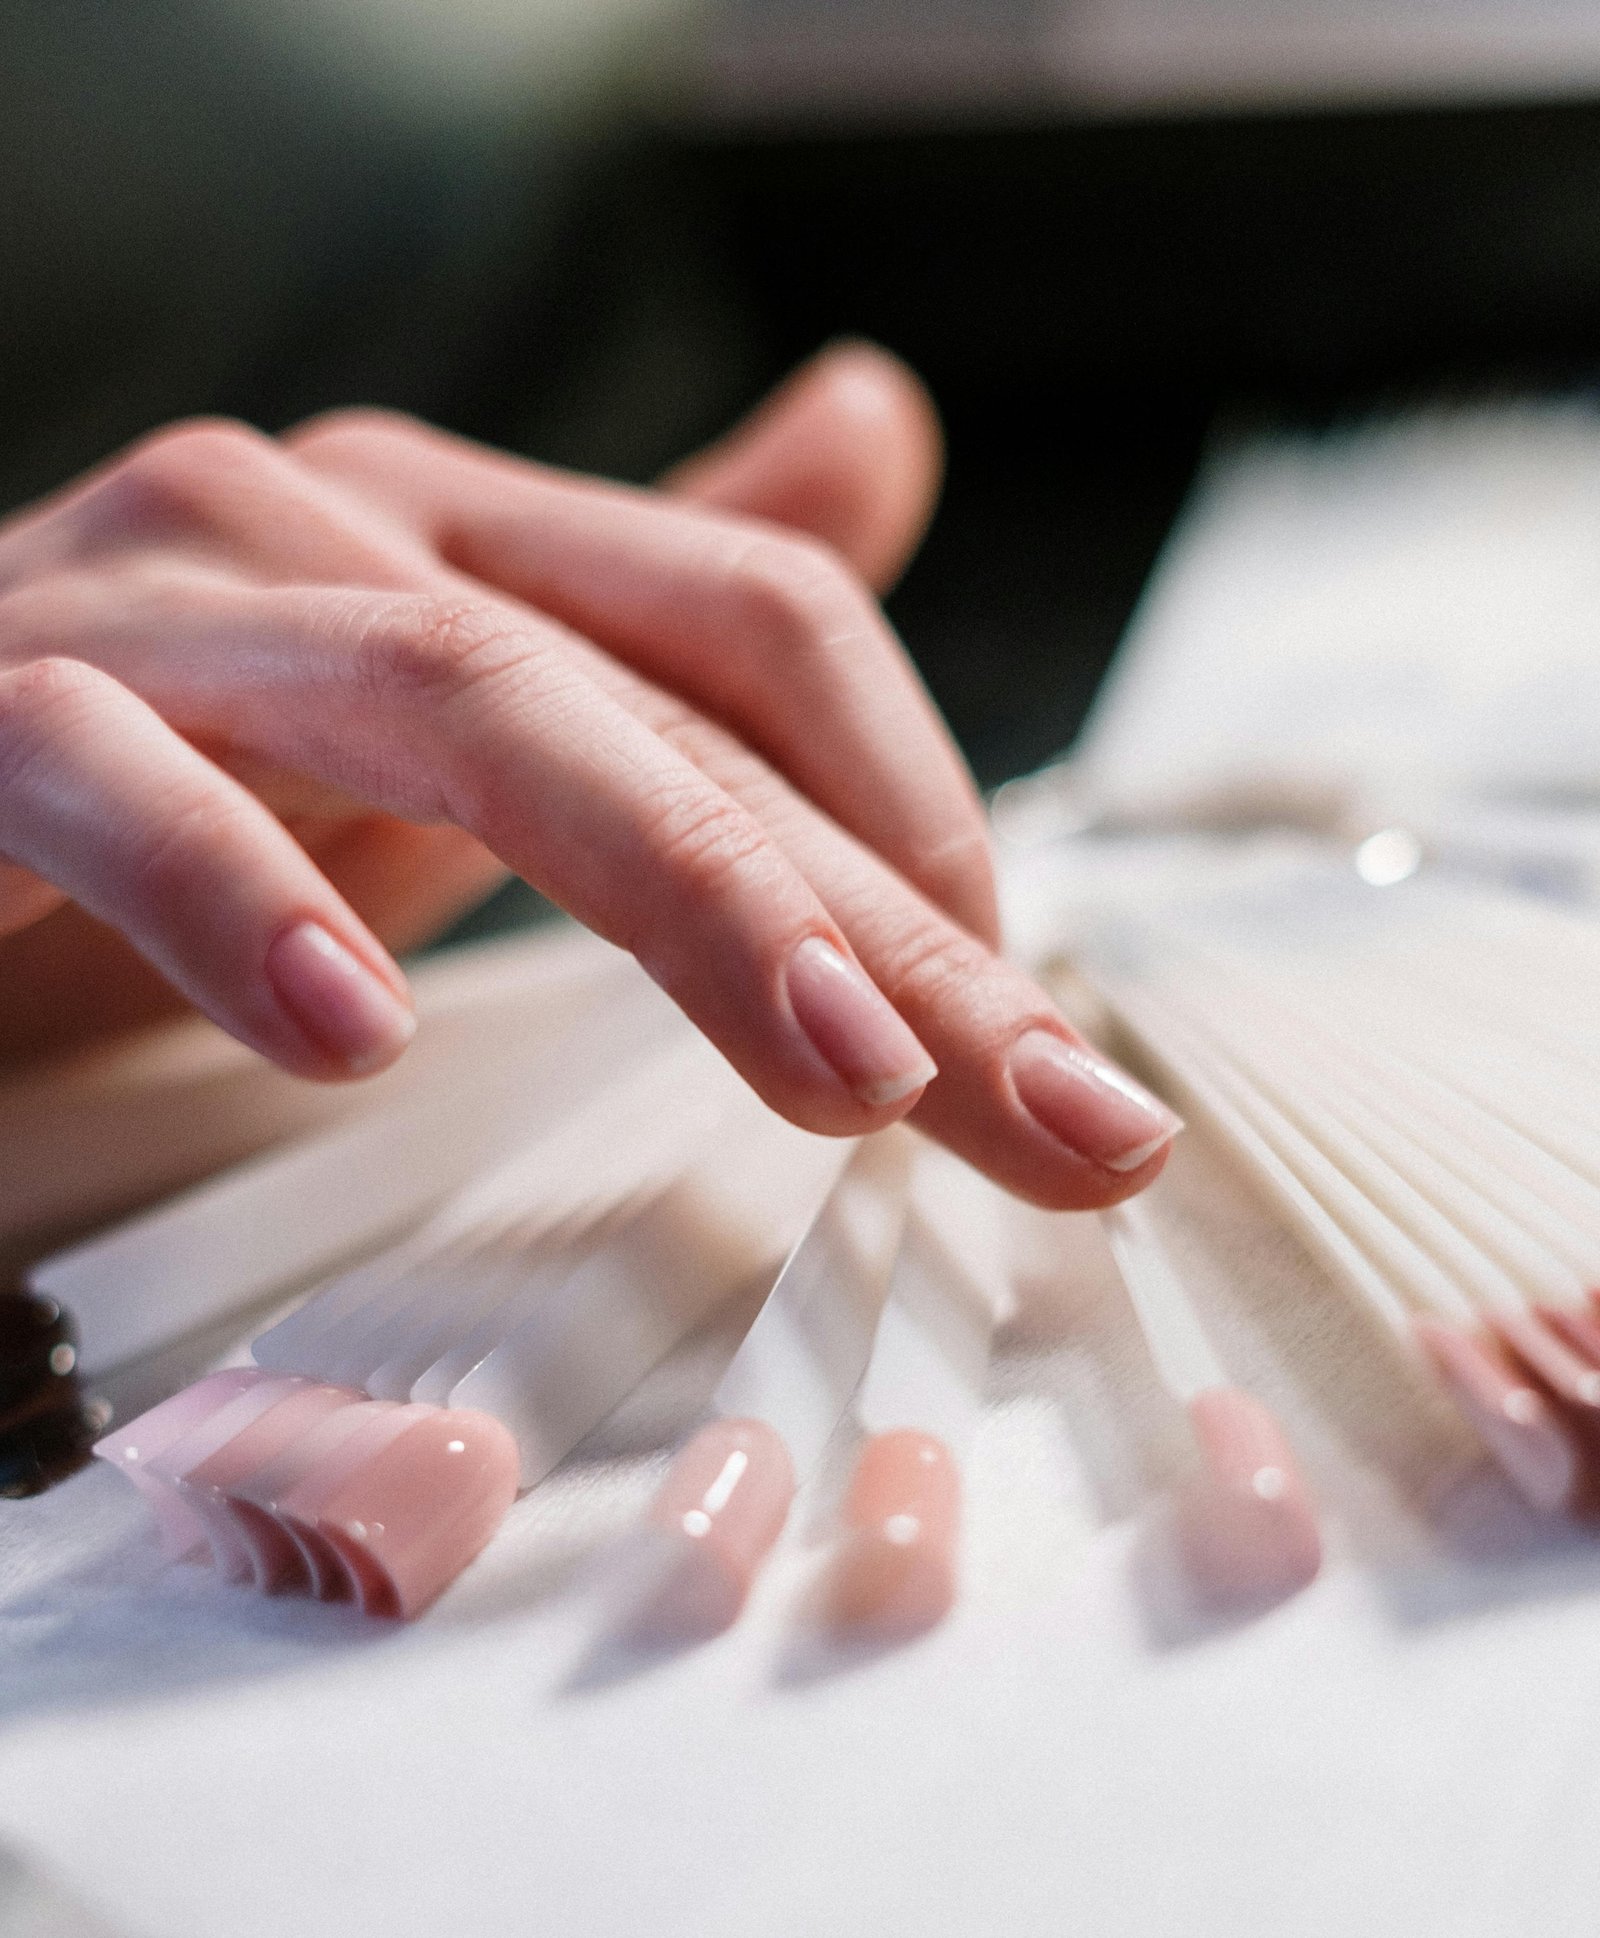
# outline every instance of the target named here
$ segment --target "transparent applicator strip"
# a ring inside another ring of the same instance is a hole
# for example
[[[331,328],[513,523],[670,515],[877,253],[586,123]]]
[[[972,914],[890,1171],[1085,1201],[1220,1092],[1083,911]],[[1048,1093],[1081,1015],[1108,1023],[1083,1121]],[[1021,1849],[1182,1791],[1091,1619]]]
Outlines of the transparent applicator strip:
[[[783,1526],[798,1485],[815,1469],[861,1380],[874,1342],[905,1217],[910,1134],[893,1129],[861,1142],[787,1260],[714,1392],[711,1419],[677,1455],[647,1517],[653,1577],[645,1624],[661,1634],[715,1633],[734,1621]]]
[[[183,1393],[103,1442],[97,1451],[150,1493],[176,1550],[202,1537],[221,1574],[271,1590],[291,1589],[355,1602],[369,1612],[410,1615],[428,1604],[485,1543],[520,1485],[532,1485],[606,1416],[658,1359],[770,1257],[774,1219],[785,1197],[803,1196],[820,1162],[837,1163],[837,1146],[791,1130],[744,1092],[722,1144],[700,1155],[711,1183],[689,1170],[547,1283],[547,1296],[499,1337],[441,1404],[384,1400],[291,1373],[239,1368]]]
[[[582,1098],[687,1027],[654,988],[639,984],[575,1023],[566,1034],[523,1055],[514,1043],[496,1048],[480,1042],[439,1088],[395,1111],[360,1121],[235,1168],[169,1203],[42,1262],[29,1275],[33,1287],[74,1313],[82,1331],[82,1363],[90,1374],[146,1353],[378,1243],[466,1184],[484,1167],[554,1127]]]
[[[613,1082],[599,1084],[538,1137],[442,1204],[403,1240],[328,1282],[255,1342],[252,1353],[260,1365],[357,1383],[389,1358],[406,1332],[425,1328],[437,1316],[460,1318],[475,1275],[502,1260],[516,1260],[559,1236],[569,1242],[639,1194],[658,1190],[692,1163],[701,1146],[738,1102],[737,1076],[709,1059],[700,1044],[680,1041],[647,1052]]]
[[[202,1542],[223,1575],[261,1588],[352,1601],[369,1612],[408,1615],[427,1605],[487,1541],[518,1488],[538,1480],[716,1305],[763,1270],[843,1154],[836,1141],[808,1136],[779,1120],[709,1052],[696,1047],[692,1069],[670,1052],[592,1101],[576,1151],[555,1136],[540,1163],[528,1155],[442,1213],[428,1243],[406,1243],[362,1268],[360,1297],[338,1301],[330,1325],[288,1328],[283,1368],[233,1369],[179,1395],[105,1440],[97,1451],[149,1494],[176,1550]],[[478,1235],[510,1280],[487,1305],[467,1270]],[[346,1382],[352,1371],[393,1382],[393,1397],[373,1397]],[[450,1367],[446,1389],[407,1397],[405,1381],[423,1386]],[[397,1305],[384,1295],[407,1270],[416,1275]],[[597,1188],[612,1194],[602,1209],[591,1202]]]
[[[263,1366],[364,1388],[371,1396],[487,1411],[502,1420],[519,1442],[523,1486],[535,1484],[715,1307],[774,1263],[819,1185],[843,1160],[838,1142],[801,1132],[778,1118],[704,1045],[666,1052],[607,1090],[493,1181],[461,1195],[412,1236],[337,1280],[257,1341],[253,1353]]]
[[[1147,1206],[1137,1198],[1100,1214],[1109,1245],[1163,1387],[1188,1415],[1199,1460],[1198,1472],[1175,1496],[1177,1533],[1192,1577],[1211,1599],[1280,1598],[1304,1588],[1321,1569],[1322,1545],[1315,1508],[1290,1442],[1271,1409],[1231,1380],[1213,1349],[1191,1301],[1158,1236]]]
[[[962,1462],[981,1415],[994,1329],[1011,1308],[1012,1292],[1006,1211],[998,1189],[947,1152],[919,1143],[912,1170],[908,1213],[869,1363],[850,1410],[866,1436],[841,1506],[843,1537],[830,1572],[826,1612],[839,1626],[907,1634],[929,1627],[947,1614],[957,1594]]]

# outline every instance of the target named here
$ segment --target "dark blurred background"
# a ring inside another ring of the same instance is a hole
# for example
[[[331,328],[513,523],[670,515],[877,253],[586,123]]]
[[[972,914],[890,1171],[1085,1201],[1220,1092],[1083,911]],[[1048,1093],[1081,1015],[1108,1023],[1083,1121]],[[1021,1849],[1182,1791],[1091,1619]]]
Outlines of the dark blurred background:
[[[1389,402],[1502,387],[1586,385],[1600,349],[1600,9],[1531,0],[904,0],[0,0],[0,505],[24,503],[165,418],[219,410],[274,428],[336,402],[386,402],[541,457],[642,481],[710,434],[826,337],[864,332],[902,352],[933,385],[950,429],[950,487],[931,539],[891,608],[985,783],[1038,764],[1071,738],[1206,442],[1218,425],[1327,418]]]

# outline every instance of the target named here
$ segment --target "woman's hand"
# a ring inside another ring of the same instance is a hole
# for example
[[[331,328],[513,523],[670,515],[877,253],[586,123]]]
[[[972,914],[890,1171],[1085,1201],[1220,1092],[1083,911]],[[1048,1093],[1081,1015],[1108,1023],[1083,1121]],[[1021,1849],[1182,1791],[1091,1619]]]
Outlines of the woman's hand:
[[[175,988],[234,1034],[290,1070],[323,1079],[357,1075],[392,1061],[412,1031],[403,978],[383,944],[415,941],[511,868],[641,962],[776,1110],[817,1131],[859,1134],[905,1114],[1023,1195],[1057,1206],[1109,1203],[1148,1182],[1166,1153],[1172,1118],[1074,1038],[1040,989],[998,957],[987,828],[968,775],[865,582],[886,583],[917,541],[938,481],[938,430],[916,381],[880,352],[849,347],[814,361],[731,438],[650,494],[552,472],[380,413],[335,413],[274,441],[237,425],[194,423],[161,432],[63,495],[0,528],[0,857],[0,1010],[28,1007],[41,964],[97,1000],[116,963],[81,918],[49,913],[64,898],[127,938]]]

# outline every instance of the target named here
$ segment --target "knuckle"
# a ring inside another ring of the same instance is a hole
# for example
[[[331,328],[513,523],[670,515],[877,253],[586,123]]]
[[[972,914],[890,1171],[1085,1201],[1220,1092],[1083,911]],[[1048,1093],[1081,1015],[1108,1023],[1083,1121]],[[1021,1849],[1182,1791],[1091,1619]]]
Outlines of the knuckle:
[[[652,804],[648,836],[651,859],[679,895],[699,904],[717,901],[732,879],[769,865],[773,859],[770,844],[757,823],[733,799],[698,784],[665,793]]]
[[[422,421],[404,412],[367,406],[353,406],[321,412],[287,431],[282,442],[298,455],[313,458],[348,456],[357,459],[370,454],[384,454],[398,441],[413,441],[424,433]]]
[[[507,617],[476,603],[422,598],[400,602],[368,626],[357,647],[357,676],[363,686],[386,704],[408,711],[418,708],[435,709],[529,658],[530,646],[525,630]]]
[[[952,999],[969,999],[975,984],[991,976],[994,958],[982,944],[931,912],[874,958],[874,975],[884,993],[897,1008],[904,1004],[919,1008],[948,1006]]]
[[[913,843],[911,862],[916,878],[938,893],[941,900],[977,884],[992,884],[994,863],[988,825],[976,808],[963,816],[961,822],[943,834],[929,835]]]
[[[139,522],[164,527],[208,526],[214,522],[222,497],[242,479],[258,477],[275,455],[275,446],[264,434],[243,423],[225,419],[191,419],[167,426],[134,447],[107,480],[108,488],[121,499],[124,512]]]
[[[652,722],[659,737],[670,747],[693,765],[705,772],[723,758],[732,742],[727,732],[701,715],[691,712],[687,707],[679,706]]]
[[[45,761],[84,713],[98,703],[106,685],[106,677],[87,664],[64,657],[47,655],[11,670],[0,684],[0,793],[20,790],[34,766]]]
[[[867,598],[842,558],[821,540],[772,534],[751,540],[734,563],[729,574],[739,625],[774,653],[785,657],[826,650],[860,627]]]

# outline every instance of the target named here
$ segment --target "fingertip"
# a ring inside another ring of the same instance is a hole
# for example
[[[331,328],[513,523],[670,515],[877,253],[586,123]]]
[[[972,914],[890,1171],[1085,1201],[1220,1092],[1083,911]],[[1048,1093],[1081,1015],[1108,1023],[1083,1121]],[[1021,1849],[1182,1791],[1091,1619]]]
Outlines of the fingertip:
[[[807,379],[825,388],[834,408],[844,417],[853,417],[865,433],[890,429],[915,446],[932,480],[942,475],[944,454],[942,423],[931,393],[916,372],[898,356],[868,338],[845,337],[828,344],[797,373],[797,381]]]
[[[943,439],[936,407],[923,384],[899,359],[872,343],[852,339],[829,345],[800,367],[720,442],[675,469],[663,482],[670,491],[709,506],[767,520],[810,535],[833,547],[863,579],[880,592],[899,575],[926,528],[943,477]]]

